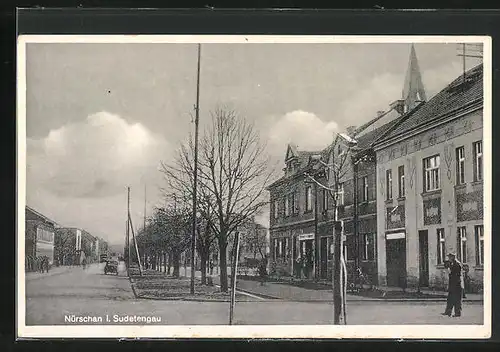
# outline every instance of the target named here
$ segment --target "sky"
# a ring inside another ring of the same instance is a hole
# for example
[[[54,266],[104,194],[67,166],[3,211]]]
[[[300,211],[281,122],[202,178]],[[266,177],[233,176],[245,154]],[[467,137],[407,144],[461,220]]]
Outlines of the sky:
[[[27,204],[62,225],[82,228],[115,244],[123,242],[126,224],[127,186],[131,186],[131,210],[134,228],[142,223],[146,201],[146,215],[150,215],[153,207],[162,203],[160,188],[165,185],[158,168],[160,161],[170,162],[177,147],[195,129],[192,120],[196,95],[197,44],[133,44],[29,43],[26,52]],[[294,143],[304,150],[320,150],[331,142],[333,133],[353,125],[358,126],[375,117],[378,111],[388,109],[390,103],[401,98],[411,44],[253,44],[203,44],[201,50],[200,96],[200,130],[208,122],[210,111],[221,105],[229,106],[255,124],[267,146],[273,167],[282,164],[288,142]],[[415,48],[428,99],[463,72],[462,61],[457,55],[456,44],[418,44]],[[263,214],[258,221],[266,224],[268,214]]]

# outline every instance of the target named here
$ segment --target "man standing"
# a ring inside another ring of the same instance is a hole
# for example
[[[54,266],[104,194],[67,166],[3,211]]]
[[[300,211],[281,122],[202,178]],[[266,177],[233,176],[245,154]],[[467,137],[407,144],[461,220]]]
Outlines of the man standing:
[[[449,261],[445,262],[445,266],[448,270],[449,274],[449,278],[448,295],[446,309],[443,315],[451,316],[452,311],[454,308],[454,317],[461,317],[462,304],[463,290],[462,264],[456,259],[456,255],[453,253],[449,253],[448,256]]]

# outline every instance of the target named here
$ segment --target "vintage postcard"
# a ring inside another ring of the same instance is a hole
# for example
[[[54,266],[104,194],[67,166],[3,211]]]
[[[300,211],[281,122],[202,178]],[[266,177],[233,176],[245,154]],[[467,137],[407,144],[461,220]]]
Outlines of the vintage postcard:
[[[18,37],[17,198],[17,329],[19,338],[336,338],[453,339],[489,338],[491,333],[491,157],[491,38],[472,36],[27,36]]]

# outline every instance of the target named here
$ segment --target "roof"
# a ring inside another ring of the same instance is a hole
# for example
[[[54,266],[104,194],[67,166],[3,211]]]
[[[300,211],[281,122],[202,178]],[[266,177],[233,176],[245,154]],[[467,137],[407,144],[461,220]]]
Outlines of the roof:
[[[445,114],[462,108],[477,101],[481,101],[483,96],[483,65],[481,64],[466,72],[465,77],[465,84],[462,75],[456,79],[427,102],[421,105],[417,111],[397,120],[400,123],[384,137],[384,140],[406,133],[436,118]]]
[[[35,220],[47,222],[52,224],[55,226],[58,224],[53,220],[40,213],[34,209],[28,206],[25,206],[25,220]],[[31,216],[28,215],[31,213]]]

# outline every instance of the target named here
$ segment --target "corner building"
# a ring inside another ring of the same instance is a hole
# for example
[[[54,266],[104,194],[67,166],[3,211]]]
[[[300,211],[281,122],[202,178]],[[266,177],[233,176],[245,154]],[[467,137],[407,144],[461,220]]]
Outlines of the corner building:
[[[414,112],[398,119],[394,128],[374,145],[377,159],[377,234],[377,243],[379,284],[388,286],[437,289],[446,289],[449,275],[443,265],[448,251],[456,252],[458,260],[465,264],[466,277],[465,286],[467,292],[482,292],[483,283],[484,245],[483,209],[483,66],[479,65],[458,78],[427,102],[415,108]]]

